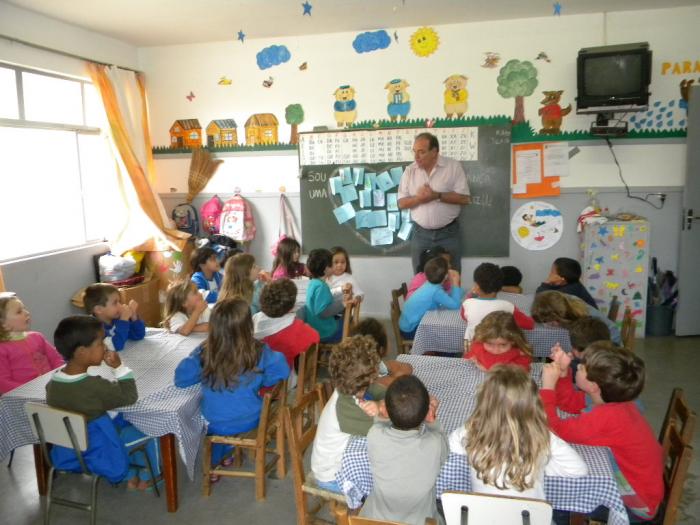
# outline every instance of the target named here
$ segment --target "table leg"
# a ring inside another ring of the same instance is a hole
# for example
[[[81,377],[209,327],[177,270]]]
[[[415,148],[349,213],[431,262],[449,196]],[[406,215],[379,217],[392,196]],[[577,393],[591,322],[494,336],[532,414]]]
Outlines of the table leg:
[[[41,445],[37,444],[33,444],[33,450],[35,463],[35,467],[38,489],[39,494],[43,496],[47,494],[48,467],[42,451]]]
[[[177,463],[175,437],[172,433],[160,437],[160,441],[162,461],[162,468],[166,494],[168,512],[176,512],[178,509],[178,496]]]

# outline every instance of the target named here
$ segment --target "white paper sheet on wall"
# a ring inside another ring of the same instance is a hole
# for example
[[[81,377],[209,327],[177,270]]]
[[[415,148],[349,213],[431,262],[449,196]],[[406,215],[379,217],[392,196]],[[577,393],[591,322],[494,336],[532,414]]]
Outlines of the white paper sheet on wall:
[[[537,150],[516,151],[516,175],[517,185],[536,184],[542,182],[542,169],[540,152]],[[522,191],[518,193],[525,193]]]
[[[556,176],[561,177],[565,177],[569,176],[569,152],[568,143],[564,142],[560,143],[544,143],[544,157],[543,161],[544,165],[544,172],[545,176],[550,177]]]

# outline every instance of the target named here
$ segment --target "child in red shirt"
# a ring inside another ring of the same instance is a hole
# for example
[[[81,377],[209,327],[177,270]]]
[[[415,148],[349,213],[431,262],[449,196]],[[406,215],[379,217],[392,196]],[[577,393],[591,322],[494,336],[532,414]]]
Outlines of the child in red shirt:
[[[473,360],[480,369],[487,370],[498,364],[511,364],[519,366],[529,372],[532,359],[532,350],[522,332],[516,323],[512,313],[497,311],[486,315],[476,328],[474,339],[470,346],[468,351],[464,354],[464,358]]]
[[[571,357],[559,348],[552,349],[552,361],[543,368],[541,394],[551,429],[564,440],[573,443],[609,447],[615,460],[616,476],[623,501],[631,515],[642,520],[649,520],[653,518],[664,495],[662,451],[648,423],[641,414],[634,401],[642,390],[645,378],[644,362],[636,355],[607,341],[600,341],[587,346],[574,380],[580,391],[574,390],[570,369]],[[586,405],[585,395],[591,396],[593,407],[589,412],[580,413]],[[557,414],[557,408],[580,416],[563,419]]]

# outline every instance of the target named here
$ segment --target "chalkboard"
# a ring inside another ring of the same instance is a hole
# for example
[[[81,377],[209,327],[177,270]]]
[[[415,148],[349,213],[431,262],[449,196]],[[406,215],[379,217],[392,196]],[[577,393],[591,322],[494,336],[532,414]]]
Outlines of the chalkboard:
[[[509,255],[510,217],[510,126],[478,126],[478,160],[461,162],[467,174],[472,201],[470,205],[463,207],[459,218],[462,243],[463,257],[503,257]],[[334,192],[333,178],[347,176],[347,172],[357,168],[351,175],[353,184],[359,181],[353,176],[359,172],[379,174],[397,167],[405,168],[410,162],[359,163],[352,164],[300,166],[300,189],[303,251],[308,253],[311,249],[341,245],[352,255],[374,255],[405,256],[410,254],[410,237],[406,242],[398,238],[398,230],[394,232],[393,241],[390,245],[372,246],[370,228],[357,228],[356,217],[340,224],[333,211],[343,205],[341,194]],[[359,199],[352,199],[351,204],[355,213],[363,210],[388,211],[386,202],[379,206],[373,200],[371,208],[360,208]],[[385,193],[385,202],[390,194],[397,192],[398,188],[394,187]],[[358,193],[364,188],[363,180],[355,187]]]

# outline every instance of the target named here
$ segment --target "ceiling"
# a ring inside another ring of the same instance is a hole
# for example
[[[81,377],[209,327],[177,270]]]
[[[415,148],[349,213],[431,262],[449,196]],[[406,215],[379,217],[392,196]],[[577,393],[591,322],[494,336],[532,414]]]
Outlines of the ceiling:
[[[304,16],[303,0],[6,0],[11,4],[112,37],[137,47],[182,44],[236,39],[238,31],[243,31],[247,38],[263,38],[391,28],[479,21],[554,16],[554,3],[559,3],[561,16],[600,12],[654,9],[700,5],[700,0],[558,0],[443,0],[306,0],[311,5],[310,16]]]

